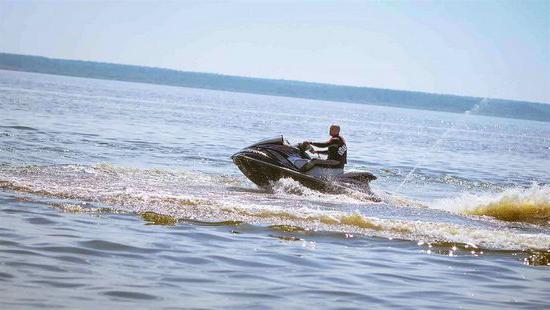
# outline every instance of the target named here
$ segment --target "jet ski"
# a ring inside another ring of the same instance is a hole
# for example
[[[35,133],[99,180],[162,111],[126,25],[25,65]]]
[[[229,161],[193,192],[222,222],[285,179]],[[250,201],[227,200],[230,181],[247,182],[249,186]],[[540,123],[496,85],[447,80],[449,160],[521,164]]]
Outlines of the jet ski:
[[[358,190],[373,195],[368,183],[378,178],[369,172],[344,172],[343,168],[336,168],[317,164],[309,165],[313,158],[307,153],[313,150],[310,145],[303,143],[292,145],[280,135],[276,137],[263,140],[244,148],[231,156],[234,163],[247,178],[260,187],[269,187],[273,182],[283,178],[292,178],[308,188],[324,192],[338,193],[350,188]]]

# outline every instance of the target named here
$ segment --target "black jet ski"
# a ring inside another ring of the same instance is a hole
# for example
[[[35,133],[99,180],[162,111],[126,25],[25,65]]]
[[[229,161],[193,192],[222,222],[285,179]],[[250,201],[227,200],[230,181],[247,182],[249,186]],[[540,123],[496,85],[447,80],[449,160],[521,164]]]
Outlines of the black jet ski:
[[[231,156],[232,160],[245,176],[258,186],[265,187],[282,178],[291,178],[309,188],[325,192],[341,192],[347,188],[357,189],[372,195],[368,182],[378,179],[371,172],[350,172],[344,173],[343,169],[319,165],[307,165],[312,159],[307,152],[312,150],[310,145],[302,143],[292,145],[280,135],[273,138],[262,140],[243,149]]]

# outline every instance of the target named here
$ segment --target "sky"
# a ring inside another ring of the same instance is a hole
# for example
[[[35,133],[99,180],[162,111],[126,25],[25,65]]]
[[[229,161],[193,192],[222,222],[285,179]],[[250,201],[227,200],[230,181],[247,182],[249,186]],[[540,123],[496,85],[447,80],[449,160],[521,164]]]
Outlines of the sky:
[[[337,84],[520,100],[550,103],[550,1],[310,1],[52,1],[0,0],[0,52],[159,67],[180,70]]]

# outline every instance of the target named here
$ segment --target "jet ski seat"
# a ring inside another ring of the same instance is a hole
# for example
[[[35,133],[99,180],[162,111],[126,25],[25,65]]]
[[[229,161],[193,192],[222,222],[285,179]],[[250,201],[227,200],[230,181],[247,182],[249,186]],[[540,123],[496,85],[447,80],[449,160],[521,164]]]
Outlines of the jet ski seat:
[[[336,167],[340,165],[340,162],[336,160],[313,159],[308,161],[305,165],[300,168],[301,171],[309,175],[316,176],[336,176],[344,173],[344,169],[341,167]]]

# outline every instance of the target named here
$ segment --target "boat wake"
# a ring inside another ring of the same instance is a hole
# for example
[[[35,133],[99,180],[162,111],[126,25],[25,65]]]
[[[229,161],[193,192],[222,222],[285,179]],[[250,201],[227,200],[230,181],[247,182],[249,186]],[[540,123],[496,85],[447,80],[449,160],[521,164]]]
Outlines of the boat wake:
[[[292,180],[284,179],[276,183],[270,191],[258,190],[242,178],[224,175],[213,175],[201,173],[160,169],[142,169],[118,167],[108,164],[100,164],[94,166],[68,165],[13,167],[0,166],[0,189],[23,195],[49,200],[49,204],[68,212],[125,212],[139,214],[148,219],[161,219],[163,224],[173,224],[182,220],[187,221],[244,223],[267,226],[296,227],[302,230],[331,232],[410,240],[421,244],[443,242],[460,244],[482,249],[507,250],[550,250],[550,235],[545,225],[535,228],[510,227],[506,222],[489,220],[474,215],[487,215],[506,220],[524,220],[530,223],[535,219],[548,221],[549,186],[534,186],[523,191],[518,189],[487,197],[466,195],[454,199],[438,202],[427,208],[417,208],[394,197],[382,196],[382,202],[374,203],[363,193],[326,194],[311,190]],[[456,217],[453,213],[466,213],[466,216]],[[418,218],[419,211],[428,214]],[[510,217],[502,214],[517,214]]]

